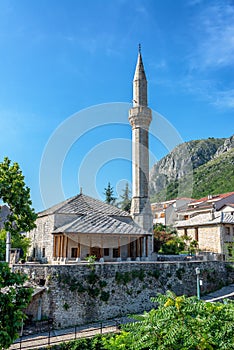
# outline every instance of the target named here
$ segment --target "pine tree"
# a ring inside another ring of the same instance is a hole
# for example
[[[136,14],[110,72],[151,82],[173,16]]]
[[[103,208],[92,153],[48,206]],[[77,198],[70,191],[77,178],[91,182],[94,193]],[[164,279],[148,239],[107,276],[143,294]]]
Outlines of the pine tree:
[[[105,202],[109,204],[114,205],[116,200],[116,198],[114,196],[114,190],[109,181],[108,184],[107,188],[104,188],[105,192],[104,192],[106,199],[105,197]]]
[[[123,188],[123,194],[120,196],[122,200],[119,203],[120,207],[122,210],[130,212],[131,206],[131,192],[129,188],[128,182],[127,181],[125,188],[124,190]]]

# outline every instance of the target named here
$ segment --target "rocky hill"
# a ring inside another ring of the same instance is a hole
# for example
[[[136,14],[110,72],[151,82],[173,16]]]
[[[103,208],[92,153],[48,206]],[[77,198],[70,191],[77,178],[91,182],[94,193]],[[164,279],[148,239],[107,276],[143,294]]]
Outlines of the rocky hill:
[[[234,135],[226,139],[220,139],[210,138],[202,140],[197,140],[184,143],[178,146],[167,155],[155,164],[150,173],[150,193],[151,201],[158,201],[172,199],[172,198],[185,196],[189,197],[198,198],[204,195],[222,193],[234,190],[234,139]]]

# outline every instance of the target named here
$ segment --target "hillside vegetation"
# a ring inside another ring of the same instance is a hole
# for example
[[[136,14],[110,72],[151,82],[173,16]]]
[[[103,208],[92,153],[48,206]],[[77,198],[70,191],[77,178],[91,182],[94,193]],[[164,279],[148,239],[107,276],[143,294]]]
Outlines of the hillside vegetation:
[[[188,197],[197,198],[205,196],[209,194],[216,194],[234,191],[234,136],[227,139],[217,139],[211,138],[204,140],[191,141],[178,146],[171,152],[154,166],[150,175],[150,194],[152,202],[167,200],[178,197]]]

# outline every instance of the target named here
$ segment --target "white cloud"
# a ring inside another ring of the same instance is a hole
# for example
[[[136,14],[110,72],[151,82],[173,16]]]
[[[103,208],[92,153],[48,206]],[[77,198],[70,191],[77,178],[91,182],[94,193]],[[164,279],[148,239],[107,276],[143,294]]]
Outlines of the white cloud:
[[[230,108],[234,108],[234,89],[230,90],[224,91],[218,91],[216,94],[216,100],[212,103],[216,106],[221,108],[225,108],[229,107]]]
[[[193,28],[196,35],[197,46],[194,49],[191,62],[193,68],[198,68],[202,69],[223,67],[233,65],[234,61],[234,6],[227,2],[228,1],[215,1],[207,7],[201,6],[202,9],[199,15],[193,24]]]

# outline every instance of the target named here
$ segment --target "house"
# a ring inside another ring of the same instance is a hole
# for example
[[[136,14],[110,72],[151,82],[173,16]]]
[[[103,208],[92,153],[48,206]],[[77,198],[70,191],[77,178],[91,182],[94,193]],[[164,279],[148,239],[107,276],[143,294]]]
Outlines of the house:
[[[198,242],[199,250],[213,253],[224,254],[227,260],[234,258],[234,192],[227,193],[216,195],[211,195],[195,200],[177,210],[178,220],[175,226],[177,229],[179,235],[184,235],[190,237]]]
[[[151,208],[153,216],[153,224],[162,224],[166,226],[173,225],[175,222],[177,218],[177,210],[182,207],[183,207],[195,199],[189,198],[177,198],[170,200],[151,204]]]
[[[186,220],[195,216],[202,214],[210,213],[213,209],[216,211],[222,211],[225,206],[229,204],[229,207],[234,204],[234,192],[230,192],[228,193],[221,194],[215,195],[209,195],[205,197],[198,199],[194,200],[177,210],[178,220]],[[234,209],[226,208],[225,211],[230,210],[230,212],[234,212]]]
[[[226,260],[230,260],[234,259],[234,216],[224,212],[215,212],[214,210],[209,213],[205,213],[199,214],[188,219],[179,221],[175,225],[177,231],[180,236],[187,236],[194,240],[198,241],[198,247],[200,251],[204,252],[208,252],[222,254],[224,255]]]
[[[108,204],[80,193],[77,195],[39,213],[36,222],[36,228],[26,234],[32,240],[29,256],[30,258],[44,262],[55,263],[80,261],[89,256],[96,256],[97,259],[103,261],[116,261],[136,259],[137,260],[145,260],[151,255],[152,249],[152,234],[142,229],[136,224],[128,213]]]

